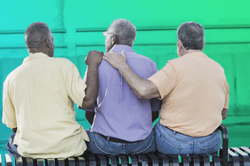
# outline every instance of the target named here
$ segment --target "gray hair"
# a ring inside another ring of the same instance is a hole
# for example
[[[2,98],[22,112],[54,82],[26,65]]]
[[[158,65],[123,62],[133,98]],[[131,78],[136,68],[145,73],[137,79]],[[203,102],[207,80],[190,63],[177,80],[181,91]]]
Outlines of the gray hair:
[[[108,31],[114,33],[118,39],[119,43],[122,44],[128,45],[132,46],[134,42],[136,35],[136,29],[134,25],[129,21],[125,19],[118,19],[114,20],[108,29]]]
[[[183,45],[185,49],[190,50],[188,49],[198,50],[202,50],[204,46],[204,29],[202,25],[194,22],[186,22],[182,24],[181,24],[178,29],[177,32],[178,39],[181,40]]]
[[[45,43],[46,39],[47,39],[53,36],[47,24],[43,22],[35,22],[31,24],[30,24],[26,30],[25,33],[25,41],[27,48],[42,48]]]

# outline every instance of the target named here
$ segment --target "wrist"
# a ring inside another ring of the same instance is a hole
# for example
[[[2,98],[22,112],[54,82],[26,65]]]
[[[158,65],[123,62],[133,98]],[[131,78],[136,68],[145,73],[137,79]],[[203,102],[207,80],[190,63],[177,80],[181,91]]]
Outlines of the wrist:
[[[91,69],[89,68],[93,69],[97,69],[99,65],[94,63],[90,63],[92,64],[88,64],[88,68]]]
[[[127,63],[125,62],[126,63],[122,63],[117,67],[119,68],[117,68],[119,72],[129,67]]]

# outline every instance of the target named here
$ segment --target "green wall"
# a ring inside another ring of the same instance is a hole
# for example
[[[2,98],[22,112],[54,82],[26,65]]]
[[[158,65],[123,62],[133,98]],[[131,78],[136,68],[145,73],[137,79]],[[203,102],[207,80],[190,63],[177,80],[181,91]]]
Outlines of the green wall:
[[[43,21],[47,23],[52,30],[55,40],[55,57],[64,57],[69,59],[76,64],[82,76],[85,72],[86,66],[84,62],[85,57],[90,50],[98,50],[105,51],[104,42],[102,31],[106,30],[113,20],[119,18],[124,18],[130,20],[137,28],[137,35],[134,47],[135,51],[148,57],[155,61],[159,70],[163,67],[169,59],[177,58],[176,51],[176,29],[182,23],[188,21],[194,21],[202,24],[205,29],[205,37],[206,43],[204,52],[223,66],[230,86],[230,105],[228,119],[222,122],[228,126],[230,139],[228,143],[232,146],[250,146],[250,76],[250,19],[249,0],[240,0],[236,1],[230,0],[194,0],[190,1],[184,0],[175,1],[165,0],[129,0],[125,1],[117,0],[111,0],[107,1],[99,0],[45,0],[41,1],[35,0],[18,0],[6,1],[0,0],[0,18],[1,22],[0,31],[0,84],[2,84],[6,76],[14,69],[21,64],[24,57],[28,56],[25,46],[24,39],[24,31],[30,23],[37,21]],[[4,151],[4,145],[11,131],[2,124],[0,126],[0,151]],[[85,119],[83,111],[77,110],[77,121],[86,128],[90,128]],[[2,112],[2,95],[0,98],[0,109]],[[0,86],[0,92],[2,92],[2,86]]]

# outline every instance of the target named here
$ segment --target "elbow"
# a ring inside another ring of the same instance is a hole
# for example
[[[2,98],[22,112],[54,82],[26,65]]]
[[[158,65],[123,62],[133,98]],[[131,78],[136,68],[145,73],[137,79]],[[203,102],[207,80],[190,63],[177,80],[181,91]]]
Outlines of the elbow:
[[[136,92],[136,94],[140,99],[144,99],[149,100],[150,98],[148,94],[148,92],[146,88],[143,87],[142,86],[140,90]]]

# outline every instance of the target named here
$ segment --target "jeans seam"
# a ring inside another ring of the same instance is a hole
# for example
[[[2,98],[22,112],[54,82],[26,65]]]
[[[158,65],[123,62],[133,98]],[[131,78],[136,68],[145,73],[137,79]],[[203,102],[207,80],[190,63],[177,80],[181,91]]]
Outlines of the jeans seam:
[[[169,141],[167,141],[163,138],[161,134],[160,135],[161,139],[167,144],[170,146],[174,147],[172,148],[177,148],[181,150],[184,148],[177,146],[176,146],[169,143],[167,142]]]
[[[113,152],[114,155],[115,154],[120,153],[116,151],[111,148],[102,142],[103,141],[98,138],[99,135],[97,135],[96,138],[100,144],[103,144],[101,145]],[[108,154],[112,154],[112,153],[108,153],[104,151],[98,146],[96,142],[94,142],[96,147],[100,150]]]
[[[216,138],[217,134],[213,132],[214,134],[211,138],[202,142],[199,142],[199,144],[205,143],[211,141],[215,136]]]
[[[163,129],[162,129],[164,133],[165,133],[170,137],[176,140],[177,141],[187,144],[190,144],[187,142],[185,142],[175,137],[174,137]],[[163,127],[165,126],[160,126]],[[189,142],[190,142],[190,141],[189,140]]]
[[[200,148],[202,149],[206,149],[216,146],[220,141],[219,139],[214,145],[203,147]]]
[[[152,144],[154,140],[154,135],[153,138],[152,138],[150,143],[147,147],[142,150],[136,153],[139,154],[137,153],[142,153],[142,152],[147,150]],[[138,147],[132,151],[135,151],[141,147],[146,144],[147,143],[145,143],[147,139],[145,141],[144,139],[143,145],[142,145],[139,147]],[[132,153],[133,155],[133,152]]]

